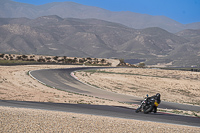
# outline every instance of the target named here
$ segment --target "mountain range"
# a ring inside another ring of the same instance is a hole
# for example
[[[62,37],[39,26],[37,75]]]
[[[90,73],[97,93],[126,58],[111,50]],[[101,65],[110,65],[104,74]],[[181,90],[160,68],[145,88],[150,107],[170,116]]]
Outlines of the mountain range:
[[[146,65],[167,64],[171,66],[183,67],[200,64],[200,30],[191,29],[189,30],[184,30],[174,34],[157,27],[153,27],[142,29],[135,29],[121,24],[92,18],[90,19],[66,18],[62,18],[56,15],[51,15],[47,16],[44,16],[33,19],[27,18],[0,18],[0,53],[7,53],[30,54],[55,55],[74,57],[112,58],[135,59],[144,60]]]
[[[58,2],[50,3],[42,5],[37,5],[39,6],[34,5],[16,2],[9,0],[1,0],[0,3],[0,18],[15,18],[24,17],[34,19],[42,16],[55,15],[56,15],[63,18],[75,18],[86,19],[91,18],[103,20],[122,24],[129,27],[137,29],[142,29],[150,27],[158,27],[166,30],[170,32],[175,33],[181,31],[185,29],[200,29],[200,22],[188,24],[182,24],[176,21],[164,16],[154,16],[146,14],[142,14],[126,11],[114,12],[107,10],[101,8],[83,5],[77,3],[71,2]]]

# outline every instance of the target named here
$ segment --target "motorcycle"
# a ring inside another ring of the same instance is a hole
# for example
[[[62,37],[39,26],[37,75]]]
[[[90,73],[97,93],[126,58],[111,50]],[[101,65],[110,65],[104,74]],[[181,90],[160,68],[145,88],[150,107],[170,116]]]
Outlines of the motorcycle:
[[[142,112],[146,113],[144,114],[150,113],[153,109],[155,105],[157,108],[158,105],[157,100],[154,99],[156,98],[150,97],[149,98],[147,94],[147,96],[142,102],[141,100],[141,104],[140,107],[137,108],[135,112],[137,113]]]

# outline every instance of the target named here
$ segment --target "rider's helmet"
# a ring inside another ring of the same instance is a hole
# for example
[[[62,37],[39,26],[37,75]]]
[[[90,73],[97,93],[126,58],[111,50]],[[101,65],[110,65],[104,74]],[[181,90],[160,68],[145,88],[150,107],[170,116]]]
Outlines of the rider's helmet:
[[[158,93],[157,92],[156,97],[160,97],[160,93]]]

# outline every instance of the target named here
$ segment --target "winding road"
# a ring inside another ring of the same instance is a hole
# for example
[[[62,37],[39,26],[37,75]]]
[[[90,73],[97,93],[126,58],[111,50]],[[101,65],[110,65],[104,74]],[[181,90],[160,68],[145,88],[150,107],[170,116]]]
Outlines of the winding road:
[[[152,114],[154,113],[147,114],[139,113],[135,113],[135,110],[130,108],[114,106],[94,105],[77,104],[55,103],[30,102],[20,101],[16,101],[0,100],[0,106],[5,106],[18,107],[29,108],[40,109],[60,111],[68,112],[72,112],[86,114],[90,114],[122,118],[149,121],[160,122],[185,125],[194,126],[200,127],[200,118],[194,117],[185,116],[169,114],[165,113],[160,113]],[[103,69],[107,68],[99,67],[84,67],[80,68],[76,68],[56,69],[41,70],[31,71],[30,74],[35,78],[44,84],[61,90],[92,96],[121,102],[125,102],[135,104],[140,104],[141,98],[137,97],[129,96],[110,92],[84,84],[72,77],[71,74],[74,71],[93,69]],[[200,111],[200,106],[196,106],[180,104],[162,101],[161,105],[158,106],[161,108],[187,110]]]

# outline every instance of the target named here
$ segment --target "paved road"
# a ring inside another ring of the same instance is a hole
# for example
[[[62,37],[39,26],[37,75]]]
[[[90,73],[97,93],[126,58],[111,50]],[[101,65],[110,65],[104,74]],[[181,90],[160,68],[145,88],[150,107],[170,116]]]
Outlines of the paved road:
[[[113,100],[121,102],[125,102],[135,104],[140,104],[140,101],[143,100],[142,98],[120,94],[110,92],[100,89],[86,85],[73,78],[70,74],[74,71],[92,69],[102,69],[102,67],[98,67],[92,68],[85,67],[81,68],[75,68],[57,69],[39,70],[31,72],[31,75],[36,78],[40,81],[50,86],[63,90],[71,92],[83,94],[92,96],[102,98]],[[188,110],[196,111],[200,111],[200,106],[195,106],[182,104],[167,102],[162,101],[160,105],[159,104],[159,108],[171,109]],[[161,96],[162,98],[162,93]]]
[[[158,113],[154,114],[154,113],[147,114],[139,113],[135,113],[135,109],[126,108],[114,106],[95,105],[77,104],[57,103],[48,103],[38,102],[18,101],[12,101],[0,100],[0,106],[19,107],[24,108],[28,108],[39,109],[55,111],[70,112],[85,114],[97,115],[113,117],[121,118],[132,119],[147,121],[151,121],[165,123],[179,124],[184,125],[195,126],[200,127],[200,118],[194,117],[183,116],[168,114],[162,113]]]
[[[154,113],[147,114],[139,113],[135,113],[135,110],[130,108],[113,106],[93,105],[77,104],[55,103],[28,102],[26,101],[16,101],[0,100],[0,106],[4,106],[19,107],[28,108],[41,109],[58,111],[71,112],[86,114],[91,114],[98,115],[115,117],[131,119],[160,122],[178,124],[194,126],[200,127],[200,118],[184,116],[162,113],[152,114]],[[83,84],[77,80],[70,76],[71,72],[81,70],[91,69],[92,68],[87,68],[82,68],[57,69],[42,70],[32,71],[31,74],[39,80],[47,85],[60,89],[67,91],[89,95],[102,98],[114,100],[122,102],[127,102],[137,104],[139,104],[142,99],[138,97],[129,96],[117,94],[115,93],[109,92]],[[191,106],[173,103],[165,102],[161,103],[160,107],[173,109],[196,110],[200,111],[200,107],[196,106]],[[92,69],[97,69],[96,67]]]

